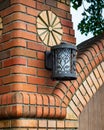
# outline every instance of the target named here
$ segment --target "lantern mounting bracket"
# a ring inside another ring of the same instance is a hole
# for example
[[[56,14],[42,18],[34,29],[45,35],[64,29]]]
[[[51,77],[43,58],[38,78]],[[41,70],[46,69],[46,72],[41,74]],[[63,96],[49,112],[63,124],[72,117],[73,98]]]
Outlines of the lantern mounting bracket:
[[[52,53],[50,51],[46,51],[45,54],[45,61],[46,59],[45,64],[45,68],[49,70],[52,70]]]

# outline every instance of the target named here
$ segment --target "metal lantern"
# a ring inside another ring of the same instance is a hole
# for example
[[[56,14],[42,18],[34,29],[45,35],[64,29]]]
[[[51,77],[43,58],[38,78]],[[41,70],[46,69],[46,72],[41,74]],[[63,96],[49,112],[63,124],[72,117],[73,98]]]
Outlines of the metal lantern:
[[[52,78],[56,80],[71,80],[76,79],[76,51],[77,49],[75,48],[77,47],[72,44],[66,43],[67,42],[63,42],[59,45],[54,46],[51,48],[51,52],[46,52],[46,68],[52,70]]]

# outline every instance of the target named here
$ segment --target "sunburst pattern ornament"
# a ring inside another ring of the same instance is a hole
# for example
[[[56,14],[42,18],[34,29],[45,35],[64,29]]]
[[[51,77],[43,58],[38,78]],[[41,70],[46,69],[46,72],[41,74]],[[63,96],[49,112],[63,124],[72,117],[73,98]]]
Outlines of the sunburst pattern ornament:
[[[43,42],[45,44],[49,46],[53,46],[59,44],[60,44],[61,40],[62,40],[62,36],[63,32],[60,20],[52,11],[42,11],[39,15],[37,19],[37,31],[39,36]]]

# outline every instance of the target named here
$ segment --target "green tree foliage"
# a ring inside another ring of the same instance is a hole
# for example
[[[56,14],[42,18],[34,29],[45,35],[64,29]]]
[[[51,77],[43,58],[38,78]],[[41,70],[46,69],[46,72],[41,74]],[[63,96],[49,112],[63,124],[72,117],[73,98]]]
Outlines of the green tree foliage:
[[[85,34],[86,36],[90,31],[93,35],[97,35],[102,33],[103,31],[104,33],[104,13],[103,15],[104,11],[104,0],[71,0],[71,1],[73,8],[77,10],[81,5],[83,6],[84,10],[84,12],[82,14],[83,18],[79,24],[78,27],[79,31],[80,29],[81,34]],[[85,2],[89,3],[89,5],[87,9],[85,5],[86,4]]]

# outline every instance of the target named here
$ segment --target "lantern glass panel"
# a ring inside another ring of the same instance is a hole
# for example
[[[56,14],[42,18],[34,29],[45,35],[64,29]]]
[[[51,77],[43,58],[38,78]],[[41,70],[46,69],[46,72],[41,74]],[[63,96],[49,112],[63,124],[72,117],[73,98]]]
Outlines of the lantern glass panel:
[[[55,62],[56,60],[55,65],[55,72],[56,74],[60,74],[67,73],[65,74],[69,73],[70,69],[71,63],[70,64],[71,53],[70,49],[66,49],[65,47],[65,49],[61,48],[60,49],[56,49],[54,53],[55,53],[54,58],[55,56]]]

